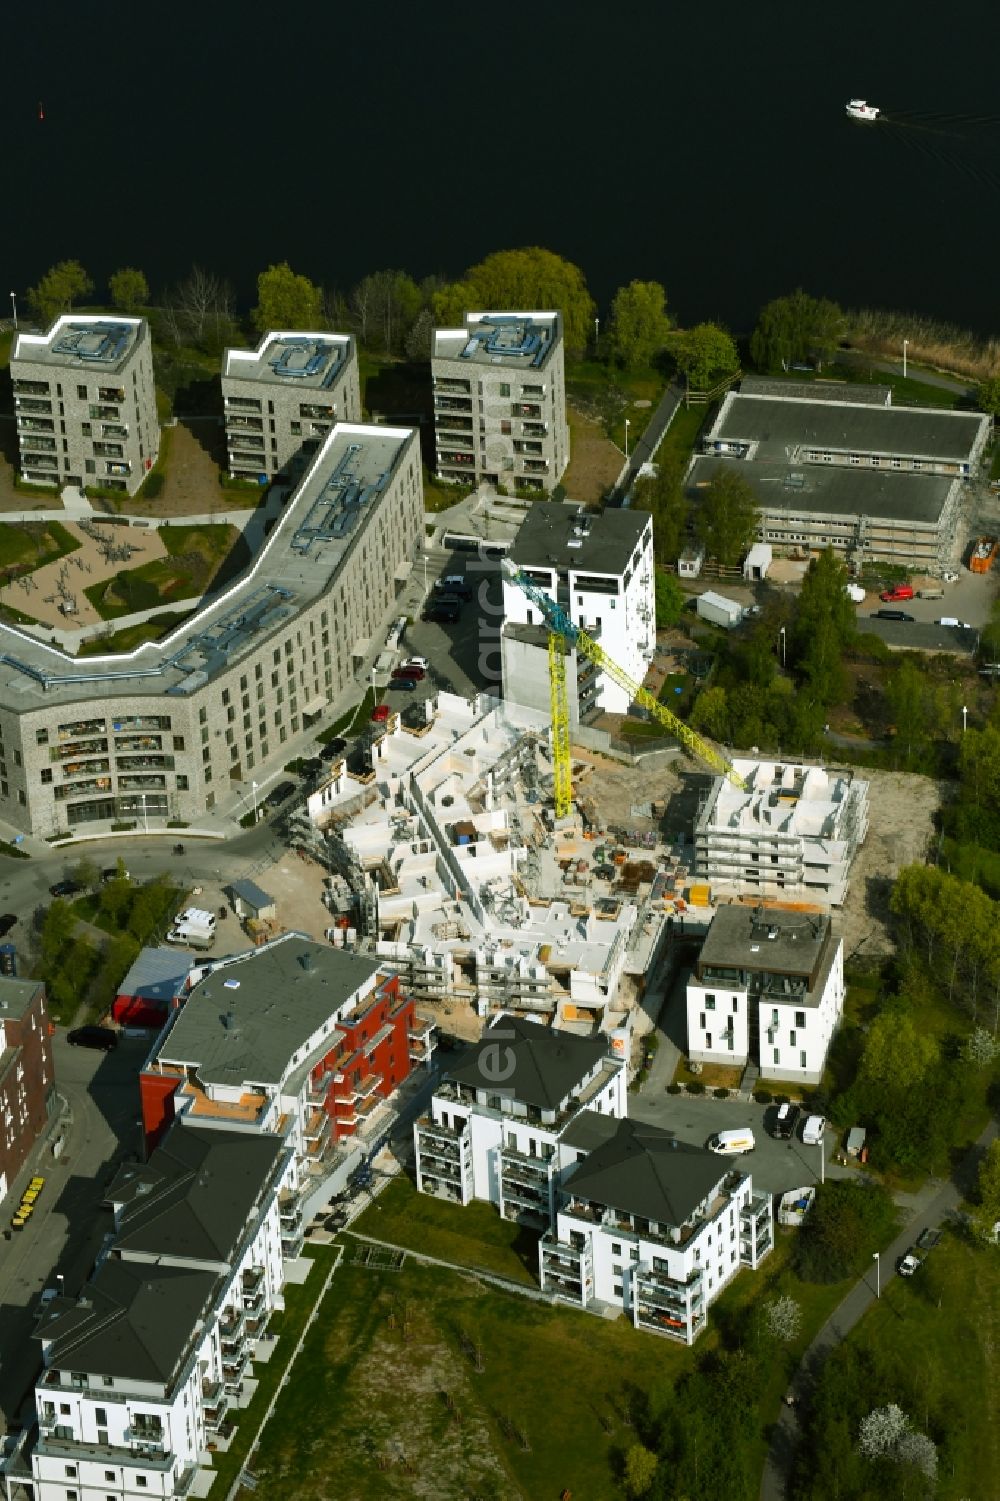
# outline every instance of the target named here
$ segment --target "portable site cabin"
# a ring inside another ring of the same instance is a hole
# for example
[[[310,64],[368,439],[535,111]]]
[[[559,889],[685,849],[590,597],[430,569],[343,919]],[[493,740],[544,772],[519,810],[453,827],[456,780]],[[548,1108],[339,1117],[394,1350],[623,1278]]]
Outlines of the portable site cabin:
[[[251,880],[242,879],[232,883],[230,888],[235,912],[240,918],[264,919],[276,917],[276,900]]]
[[[773,557],[771,544],[758,542],[752,545],[743,564],[743,575],[745,580],[752,582],[765,579]]]
[[[738,625],[744,615],[744,607],[736,601],[732,600],[713,591],[707,591],[698,597],[696,604],[697,613],[700,618],[728,629]]]

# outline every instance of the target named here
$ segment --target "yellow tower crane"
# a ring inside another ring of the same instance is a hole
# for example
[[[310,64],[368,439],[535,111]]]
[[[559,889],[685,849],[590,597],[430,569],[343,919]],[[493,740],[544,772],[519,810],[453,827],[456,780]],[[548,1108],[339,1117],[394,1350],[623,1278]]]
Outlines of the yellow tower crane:
[[[568,645],[574,647],[623,688],[631,699],[643,707],[693,754],[742,790],[747,790],[745,782],[725,756],[663,705],[604,651],[600,644],[573,622],[565,611],[510,560],[505,559],[502,566],[506,575],[540,610],[550,633],[548,643],[553,754],[555,816],[560,819],[570,814],[572,801],[572,772],[565,656]]]

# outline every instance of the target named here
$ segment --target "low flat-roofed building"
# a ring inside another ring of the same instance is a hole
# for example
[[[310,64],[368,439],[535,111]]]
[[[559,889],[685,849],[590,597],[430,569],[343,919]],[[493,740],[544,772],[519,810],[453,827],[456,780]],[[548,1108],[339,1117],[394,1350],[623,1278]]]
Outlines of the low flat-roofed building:
[[[842,1016],[844,996],[843,943],[828,915],[761,906],[731,905],[717,908],[686,990],[688,1055],[694,1061],[743,1066],[749,1062],[758,1066],[761,1078],[813,1084],[820,1081],[830,1043]]]
[[[694,503],[724,465],[738,461],[760,507],[760,540],[784,550],[819,550],[830,544],[853,564],[883,560],[931,570],[944,568],[953,558],[959,543],[961,485],[976,475],[992,427],[986,414],[882,405],[833,397],[808,397],[730,391],[689,470],[686,488]]]
[[[222,390],[229,470],[231,477],[266,482],[288,473],[293,460],[307,461],[337,422],[361,422],[362,414],[357,351],[353,337],[345,334],[268,331],[255,349],[226,349],[223,359]]]
[[[48,1123],[54,1096],[54,1069],[44,986],[40,982],[0,976],[0,1152],[0,1205],[11,1191],[38,1138]]]
[[[148,947],[143,949],[120,983],[112,1008],[113,1019],[124,1026],[145,1027],[161,1027],[165,1022],[169,1012],[187,992],[192,974],[199,963],[194,951],[168,947]]]
[[[248,569],[161,639],[119,652],[73,657],[28,629],[0,623],[0,739],[7,749],[7,771],[0,786],[0,817],[43,838],[87,823],[132,821],[136,827],[163,826],[169,818],[192,822],[215,806],[217,793],[287,760],[286,741],[311,724],[348,687],[383,626],[423,534],[422,481],[417,433],[410,429],[340,423],[330,432]]]
[[[867,833],[870,784],[847,769],[831,773],[822,767],[790,762],[760,761],[738,758],[732,763],[745,784],[745,791],[722,776],[715,778],[694,822],[695,874],[721,896],[747,895],[766,900],[798,898],[825,906],[842,906],[846,898],[851,864]]]
[[[484,480],[502,491],[526,490],[550,491],[557,485],[569,461],[570,442],[565,400],[564,349],[561,314],[550,312],[467,312],[463,328],[435,329],[431,361],[433,386],[437,475],[443,479],[474,485]]]
[[[43,333],[15,332],[10,361],[22,480],[53,486],[92,486],[135,494],[157,457],[159,443],[150,331],[146,319],[114,315],[63,314]]]
[[[597,640],[604,651],[635,681],[641,683],[655,652],[655,597],[652,518],[647,512],[613,508],[597,515],[575,505],[539,501],[529,509],[507,556],[537,586],[565,610],[572,622]],[[542,711],[550,708],[548,631],[534,602],[505,574],[503,578],[504,630],[501,648],[504,697]],[[611,676],[568,643],[565,658],[567,695],[571,726],[599,712],[626,713],[631,695]]]

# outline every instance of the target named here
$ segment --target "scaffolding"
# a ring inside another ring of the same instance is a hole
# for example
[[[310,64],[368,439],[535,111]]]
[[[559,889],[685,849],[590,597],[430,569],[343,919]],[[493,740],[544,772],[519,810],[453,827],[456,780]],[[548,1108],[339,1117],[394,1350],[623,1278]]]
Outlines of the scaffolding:
[[[568,817],[572,807],[572,766],[569,731],[569,715],[566,679],[566,639],[561,633],[551,629],[548,641],[552,740],[553,746],[553,793],[555,817],[561,819]]]

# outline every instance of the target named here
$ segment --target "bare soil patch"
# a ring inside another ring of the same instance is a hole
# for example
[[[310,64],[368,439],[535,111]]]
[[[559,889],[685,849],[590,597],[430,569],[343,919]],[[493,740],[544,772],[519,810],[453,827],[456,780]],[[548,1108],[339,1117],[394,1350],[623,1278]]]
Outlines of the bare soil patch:
[[[584,416],[573,407],[569,405],[568,414],[571,436],[571,459],[562,481],[569,497],[587,504],[597,504],[615,483],[624,463],[624,457],[620,450],[608,439],[600,422]]]

